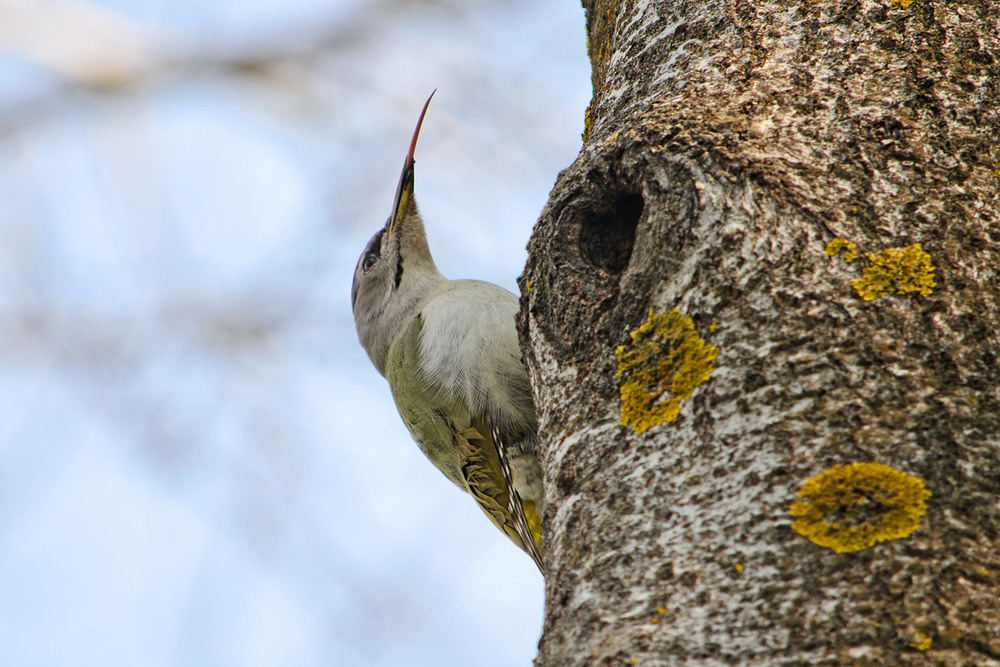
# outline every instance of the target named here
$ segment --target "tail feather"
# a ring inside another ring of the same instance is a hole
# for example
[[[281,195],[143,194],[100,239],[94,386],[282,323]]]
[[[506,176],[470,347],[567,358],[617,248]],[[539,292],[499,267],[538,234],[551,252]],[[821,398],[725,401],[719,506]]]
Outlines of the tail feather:
[[[492,430],[493,439],[496,447],[509,497],[509,505],[508,509],[514,521],[515,528],[525,550],[532,558],[541,572],[545,572],[541,556],[540,547],[526,517],[522,501],[514,485],[509,462],[506,453],[506,448],[498,429],[494,426]]]

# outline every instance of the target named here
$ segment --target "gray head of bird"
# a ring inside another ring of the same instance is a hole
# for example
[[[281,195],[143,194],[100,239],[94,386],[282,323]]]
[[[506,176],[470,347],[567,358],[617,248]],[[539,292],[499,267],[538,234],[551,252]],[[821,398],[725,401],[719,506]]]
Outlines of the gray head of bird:
[[[352,307],[359,339],[378,371],[383,375],[390,344],[406,323],[418,312],[421,303],[434,286],[445,279],[437,269],[430,251],[423,222],[414,200],[414,151],[421,126],[433,93],[425,104],[418,120],[398,183],[391,214],[384,227],[371,238],[359,259],[355,269],[352,287]]]

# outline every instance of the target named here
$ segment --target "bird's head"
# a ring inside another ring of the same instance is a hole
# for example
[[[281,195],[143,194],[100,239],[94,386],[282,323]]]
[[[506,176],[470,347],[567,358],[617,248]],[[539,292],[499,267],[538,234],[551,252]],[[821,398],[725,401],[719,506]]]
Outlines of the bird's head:
[[[414,132],[398,183],[391,213],[384,227],[371,238],[356,264],[352,287],[352,307],[359,338],[379,372],[384,375],[389,344],[409,318],[415,314],[423,298],[433,286],[444,279],[438,270],[431,255],[423,222],[414,200],[414,151],[423,120],[433,93],[423,107]]]

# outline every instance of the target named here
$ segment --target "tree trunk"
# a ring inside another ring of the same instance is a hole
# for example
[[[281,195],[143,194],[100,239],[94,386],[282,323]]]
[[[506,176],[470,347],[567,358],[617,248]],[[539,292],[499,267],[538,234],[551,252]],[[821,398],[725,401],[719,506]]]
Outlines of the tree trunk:
[[[581,156],[559,178],[529,244],[519,327],[538,403],[545,472],[546,617],[536,665],[1000,665],[1000,250],[1000,5],[994,0],[833,0],[829,2],[585,0],[594,89]]]

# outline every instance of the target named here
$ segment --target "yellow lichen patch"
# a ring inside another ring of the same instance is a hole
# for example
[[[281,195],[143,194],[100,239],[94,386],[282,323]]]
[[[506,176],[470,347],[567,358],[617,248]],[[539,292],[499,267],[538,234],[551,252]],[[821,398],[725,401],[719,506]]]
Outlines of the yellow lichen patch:
[[[860,297],[866,301],[871,301],[881,297],[888,292],[899,294],[916,292],[925,297],[929,296],[935,286],[934,277],[935,267],[932,262],[930,255],[923,250],[920,244],[916,243],[905,248],[884,250],[876,254],[868,254],[869,266],[865,268],[862,277],[851,281],[852,286]]]
[[[743,564],[742,563],[738,563],[734,565],[737,572],[743,572],[745,568]]]
[[[841,238],[834,238],[826,247],[825,252],[826,256],[833,257],[843,250],[845,251],[843,257],[844,263],[850,263],[856,260],[859,256],[856,244]]]
[[[891,8],[899,8],[906,9],[912,4],[914,0],[891,0]]]
[[[909,646],[918,650],[923,651],[930,649],[932,644],[932,639],[923,633],[921,632],[917,632],[917,641],[909,643]]]
[[[816,544],[843,553],[866,549],[880,542],[907,537],[918,527],[920,518],[926,513],[926,500],[931,495],[919,478],[879,463],[854,463],[835,467],[805,481],[798,494],[799,500],[791,505],[790,514],[797,519],[791,524],[794,530]]]
[[[646,322],[631,333],[631,343],[617,347],[616,356],[618,362],[617,375],[622,377],[620,392],[622,404],[621,425],[630,425],[638,434],[663,422],[670,422],[677,418],[683,401],[689,398],[696,387],[710,378],[719,351],[717,347],[706,344],[695,329],[692,319],[674,309],[665,314],[656,314],[651,310]]]

